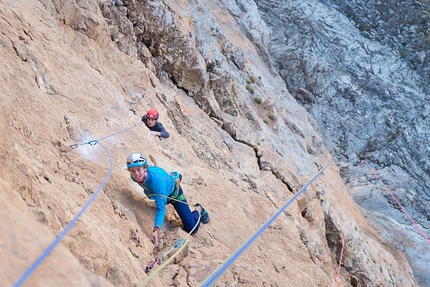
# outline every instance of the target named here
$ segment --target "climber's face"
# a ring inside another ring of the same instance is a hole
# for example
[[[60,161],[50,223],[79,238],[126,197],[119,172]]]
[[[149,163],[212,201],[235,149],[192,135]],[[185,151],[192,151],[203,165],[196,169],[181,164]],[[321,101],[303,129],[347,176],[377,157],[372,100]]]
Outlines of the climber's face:
[[[131,175],[138,183],[142,184],[146,180],[147,174],[147,169],[141,166],[136,166],[138,167],[133,167],[129,168]]]
[[[147,119],[147,123],[149,127],[152,127],[156,124],[157,120],[149,117]]]

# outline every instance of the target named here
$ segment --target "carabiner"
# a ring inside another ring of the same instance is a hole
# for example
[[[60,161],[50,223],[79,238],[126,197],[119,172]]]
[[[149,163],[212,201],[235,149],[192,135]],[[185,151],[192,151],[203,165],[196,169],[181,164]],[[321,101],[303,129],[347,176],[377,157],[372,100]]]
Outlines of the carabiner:
[[[174,247],[176,248],[180,248],[185,242],[182,241],[186,241],[184,240],[186,239],[182,238],[176,242]],[[182,244],[180,243],[183,242]]]

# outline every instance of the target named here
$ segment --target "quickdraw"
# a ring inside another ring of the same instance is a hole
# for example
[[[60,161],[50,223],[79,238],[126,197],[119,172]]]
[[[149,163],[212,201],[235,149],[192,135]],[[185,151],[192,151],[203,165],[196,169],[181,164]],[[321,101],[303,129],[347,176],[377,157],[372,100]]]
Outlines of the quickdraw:
[[[96,140],[92,140],[83,144],[88,144],[94,146],[99,142]],[[72,144],[68,146],[73,149],[74,149],[78,147],[80,145],[78,144]]]
[[[150,263],[147,267],[146,265],[145,272],[146,273],[148,273],[156,264],[160,264],[161,263],[159,258],[157,257],[154,262]]]
[[[98,142],[108,138],[124,132],[136,127],[144,123],[142,122],[141,122],[135,125],[120,131],[109,135],[104,137],[97,140],[92,140],[88,142],[81,144],[72,144],[68,146],[73,149],[74,149],[81,145],[87,144],[95,146]]]
[[[182,238],[176,242],[174,246],[161,256],[161,259],[158,257],[151,263],[147,265],[145,269],[145,273],[147,273],[153,269],[157,264],[160,265],[163,263],[168,254],[174,250],[174,249],[179,248],[184,245],[186,241],[184,240],[186,239]]]

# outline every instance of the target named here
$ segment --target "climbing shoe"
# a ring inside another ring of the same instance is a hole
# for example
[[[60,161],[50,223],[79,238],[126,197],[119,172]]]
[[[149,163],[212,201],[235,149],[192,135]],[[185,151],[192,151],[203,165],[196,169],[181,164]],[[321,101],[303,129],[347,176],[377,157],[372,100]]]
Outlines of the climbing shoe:
[[[209,221],[209,216],[207,211],[203,208],[201,204],[198,203],[194,206],[199,206],[201,209],[202,210],[201,215],[201,221],[203,224],[207,224]]]

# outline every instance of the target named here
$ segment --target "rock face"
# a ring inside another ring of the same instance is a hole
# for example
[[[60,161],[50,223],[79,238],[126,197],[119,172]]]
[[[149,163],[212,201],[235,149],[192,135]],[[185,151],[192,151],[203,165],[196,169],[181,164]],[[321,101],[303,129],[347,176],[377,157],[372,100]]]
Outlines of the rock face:
[[[354,198],[363,208],[363,212],[370,218],[384,237],[406,253],[420,284],[426,286],[430,284],[429,274],[425,269],[430,263],[430,243],[428,239],[430,232],[430,190],[428,184],[430,177],[429,135],[430,117],[428,73],[428,52],[430,47],[426,37],[429,1],[387,1],[383,3],[374,1],[324,1],[328,6],[315,1],[292,1],[275,4],[271,1],[258,1],[258,7],[265,22],[273,28],[266,42],[275,68],[286,82],[290,92],[315,118],[321,130],[324,144],[332,156],[336,158],[341,169],[341,174],[350,188],[356,176],[356,168],[363,158],[376,168],[383,181],[418,225],[419,230],[415,227],[384,187],[367,167],[360,170],[358,185]],[[421,237],[419,229],[426,235]],[[399,236],[408,240],[398,240]]]
[[[61,241],[25,280],[22,286],[137,286],[147,278],[145,267],[188,235],[181,229],[178,218],[170,205],[161,236],[159,249],[155,250],[150,240],[155,206],[130,179],[125,167],[127,155],[138,150],[146,155],[150,163],[183,174],[182,186],[190,204],[201,203],[209,211],[211,220],[192,236],[183,252],[151,279],[152,286],[198,286],[331,160],[316,120],[290,93],[272,61],[267,39],[269,28],[262,20],[255,3],[116,1],[61,1],[7,0],[0,3],[1,49],[0,175],[2,224],[0,230],[0,282],[11,287],[80,212],[87,207]],[[418,286],[405,255],[380,235],[353,202],[336,164],[332,163],[323,174],[300,195],[217,281],[218,286],[332,286]],[[160,120],[172,136],[165,141],[150,137],[140,118],[150,107],[160,111]],[[303,100],[313,104],[315,91],[304,87],[300,94]]]
[[[430,75],[430,59],[429,55],[428,28],[430,1],[387,1],[383,3],[378,1],[333,1],[320,1],[343,13],[354,22],[364,37],[378,42],[391,48],[400,58],[404,59],[408,67],[419,75],[421,79],[420,87],[427,93],[429,92],[428,80]]]

